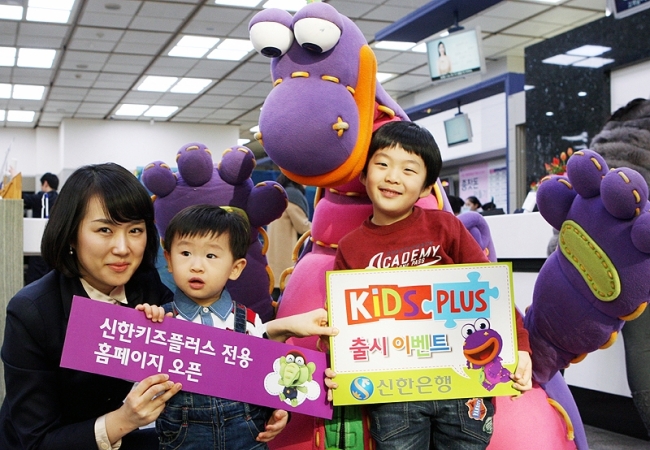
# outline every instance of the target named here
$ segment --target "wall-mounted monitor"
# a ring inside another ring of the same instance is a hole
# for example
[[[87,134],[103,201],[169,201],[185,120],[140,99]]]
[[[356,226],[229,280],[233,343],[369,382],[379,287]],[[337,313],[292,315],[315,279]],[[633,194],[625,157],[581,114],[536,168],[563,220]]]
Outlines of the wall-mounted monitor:
[[[427,42],[427,48],[428,62],[431,78],[434,81],[447,79],[465,75],[475,72],[485,72],[485,61],[482,51],[482,36],[479,28],[475,28],[467,30],[455,32],[445,37],[438,38]]]
[[[610,10],[614,13],[615,18],[620,19],[634,14],[646,9],[650,8],[650,0],[608,0],[608,6]]]
[[[447,144],[449,147],[464,143],[468,143],[472,141],[472,135],[471,124],[468,115],[464,113],[458,113],[451,119],[445,120],[444,124]]]

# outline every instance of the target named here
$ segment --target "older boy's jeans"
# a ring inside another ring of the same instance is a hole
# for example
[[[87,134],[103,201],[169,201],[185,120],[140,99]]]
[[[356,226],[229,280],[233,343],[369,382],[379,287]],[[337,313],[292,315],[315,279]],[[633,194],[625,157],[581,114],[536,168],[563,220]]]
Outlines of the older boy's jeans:
[[[268,449],[267,444],[255,441],[258,433],[264,430],[269,409],[235,401],[184,392],[180,392],[170,399],[156,422],[156,428],[160,441],[160,450],[182,449],[187,450],[211,449],[218,450],[254,450]]]
[[[437,450],[482,450],[486,448],[492,435],[494,408],[490,399],[481,399],[484,409],[479,405],[474,408],[466,404],[470,399],[425,401],[368,405],[368,412],[371,418],[370,429],[379,450],[428,450],[430,447]]]

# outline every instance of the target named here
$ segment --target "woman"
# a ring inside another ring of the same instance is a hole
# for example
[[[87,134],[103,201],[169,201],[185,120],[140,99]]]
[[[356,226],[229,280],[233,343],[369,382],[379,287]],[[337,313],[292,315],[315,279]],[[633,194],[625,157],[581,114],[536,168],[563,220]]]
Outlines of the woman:
[[[305,196],[305,190],[302,185],[287,178],[284,174],[280,174],[275,180],[284,187],[288,198],[287,207],[280,218],[270,223],[268,227],[269,247],[266,256],[274,276],[275,281],[273,297],[276,301],[280,293],[280,281],[282,272],[286,269],[293,266],[292,254],[299,237],[312,228],[309,219],[309,209],[308,202]]]
[[[476,212],[482,211],[482,205],[481,203],[476,196],[470,196],[466,199],[465,203],[465,207],[464,210],[467,211],[478,211]]]
[[[439,55],[438,60],[438,67],[439,75],[444,75],[452,72],[451,61],[446,53],[446,49],[444,44],[441,40],[438,45],[438,51]]]
[[[133,383],[121,380],[59,367],[73,295],[77,295],[131,307],[144,303],[159,305],[172,299],[172,294],[161,282],[153,264],[159,243],[154,221],[153,207],[148,193],[130,172],[114,163],[82,167],[75,171],[64,185],[52,210],[41,244],[42,255],[53,270],[37,281],[21,289],[8,303],[5,333],[2,351],[7,394],[0,410],[0,446],[3,450],[18,449],[111,449],[121,444],[120,450],[158,448],[154,429],[137,430],[154,421],[163,409],[166,401],[179,391],[181,386],[170,382],[166,373],[145,378],[132,391]]]

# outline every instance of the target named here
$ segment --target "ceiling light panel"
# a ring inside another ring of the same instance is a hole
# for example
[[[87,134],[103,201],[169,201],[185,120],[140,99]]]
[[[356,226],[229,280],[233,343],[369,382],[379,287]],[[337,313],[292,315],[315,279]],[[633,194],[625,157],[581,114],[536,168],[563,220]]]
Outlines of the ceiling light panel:
[[[53,63],[54,58],[56,55],[56,50],[45,49],[22,48],[18,50],[18,57],[16,63],[17,67],[46,68],[51,68]]]
[[[599,68],[610,63],[614,62],[614,59],[597,57],[590,58],[586,58],[571,65],[575,67],[595,68]]]
[[[115,112],[115,116],[138,116],[142,115],[142,114],[151,107],[149,105],[133,104],[122,104]]]
[[[6,120],[9,122],[27,122],[25,123],[33,122],[35,115],[35,111],[12,110],[8,110]]]
[[[579,47],[566,52],[566,54],[580,56],[589,57],[598,56],[602,54],[611,50],[611,47],[608,47],[596,45],[586,45]]]
[[[207,59],[217,59],[222,60],[239,61],[249,54],[254,48],[250,40],[238,39],[226,39],[216,47],[217,48],[208,54]]]
[[[543,60],[542,62],[547,64],[566,65],[571,65],[585,58],[581,56],[577,56],[561,54]]]
[[[0,66],[8,66],[10,67],[15,65],[16,52],[17,52],[16,48],[12,47],[0,47]]]
[[[0,19],[11,20],[18,20],[18,21],[22,20],[23,12],[23,6],[7,5],[0,5]]]
[[[211,84],[213,80],[209,79],[197,78],[181,78],[170,90],[170,92],[175,93],[193,94],[197,94],[204,90],[207,86]]]
[[[249,8],[253,8],[259,5],[262,0],[214,0],[214,4],[218,5],[231,6],[236,6]]]
[[[173,114],[173,113],[179,109],[177,106],[168,106],[156,105],[148,109],[143,115],[149,117],[159,117],[166,118]]]
[[[411,49],[416,45],[412,42],[390,41],[380,41],[373,44],[376,49],[392,50],[399,51],[405,51]]]
[[[45,86],[29,85],[16,84],[13,88],[12,98],[16,99],[35,100],[42,100],[45,89]]]
[[[147,76],[142,82],[135,90],[141,91],[158,92],[166,92],[173,85],[177,82],[178,78],[176,77],[154,76]]]
[[[264,8],[276,8],[291,12],[295,12],[297,11],[307,4],[307,0],[268,0],[261,6]]]

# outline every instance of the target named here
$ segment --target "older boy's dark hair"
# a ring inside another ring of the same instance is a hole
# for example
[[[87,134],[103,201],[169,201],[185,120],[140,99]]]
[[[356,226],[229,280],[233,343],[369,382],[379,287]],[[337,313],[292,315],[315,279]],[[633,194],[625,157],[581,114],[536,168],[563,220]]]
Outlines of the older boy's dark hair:
[[[240,212],[234,209],[230,211],[225,207],[204,204],[186,207],[175,215],[169,223],[165,232],[164,245],[165,251],[170,252],[174,240],[186,237],[203,237],[207,236],[216,237],[226,233],[229,237],[229,246],[234,259],[245,258],[250,244],[250,226],[242,211]]]
[[[58,177],[57,176],[49,172],[44,174],[43,175],[40,179],[41,185],[46,180],[48,184],[51,189],[56,190],[58,189],[59,181]]]
[[[363,169],[363,173],[367,174],[368,162],[377,150],[385,148],[390,148],[399,145],[407,152],[420,156],[424,162],[427,173],[425,178],[424,187],[432,186],[438,178],[442,167],[442,160],[439,148],[432,134],[426,129],[413,122],[405,121],[394,121],[383,125],[374,132],[371,141],[366,162]]]
[[[41,254],[49,265],[69,277],[81,277],[76,252],[71,252],[71,245],[77,242],[79,226],[86,213],[89,202],[92,198],[96,198],[101,202],[108,217],[116,223],[124,223],[144,220],[147,240],[142,262],[137,271],[154,268],[159,245],[159,238],[154,222],[154,212],[152,200],[144,187],[131,172],[114,163],[83,166],[78,169],[69,177],[58,195],[55,207],[52,208],[41,243]]]

